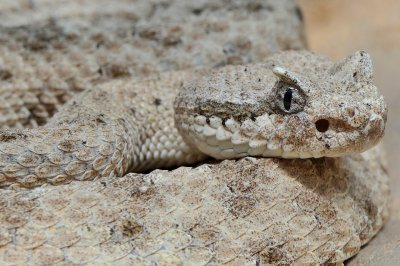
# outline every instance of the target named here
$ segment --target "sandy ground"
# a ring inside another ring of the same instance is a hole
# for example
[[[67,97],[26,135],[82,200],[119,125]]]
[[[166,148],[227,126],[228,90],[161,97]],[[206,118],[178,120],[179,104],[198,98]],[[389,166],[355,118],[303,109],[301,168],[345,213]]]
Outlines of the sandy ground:
[[[365,50],[372,56],[374,63],[375,81],[388,101],[389,107],[389,114],[386,135],[384,139],[384,145],[386,149],[388,162],[388,170],[391,177],[392,198],[390,203],[391,211],[391,217],[381,232],[367,245],[361,251],[357,256],[350,261],[347,265],[400,265],[400,159],[400,153],[399,149],[400,143],[400,31],[400,0],[351,0],[298,0],[302,8],[306,22],[310,49],[328,55],[335,59],[339,59],[358,50]]]

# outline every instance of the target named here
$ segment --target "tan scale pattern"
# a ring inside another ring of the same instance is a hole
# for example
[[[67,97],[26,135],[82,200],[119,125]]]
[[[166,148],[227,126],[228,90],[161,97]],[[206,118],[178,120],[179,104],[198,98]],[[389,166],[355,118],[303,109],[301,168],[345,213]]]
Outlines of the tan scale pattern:
[[[162,71],[190,68],[215,67],[227,64],[260,61],[277,50],[305,48],[301,19],[293,1],[138,1],[124,0],[111,2],[103,0],[67,1],[55,0],[1,1],[0,34],[0,127],[5,128],[36,127],[45,123],[57,112],[58,117],[49,121],[50,127],[33,131],[2,131],[1,167],[9,167],[5,180],[3,171],[0,180],[7,188],[0,188],[0,265],[76,265],[80,264],[99,265],[204,265],[237,264],[241,265],[338,263],[355,254],[381,227],[387,217],[386,200],[388,195],[387,176],[379,151],[375,150],[363,154],[336,159],[284,160],[276,159],[243,159],[190,168],[179,168],[170,172],[157,170],[146,175],[130,174],[120,178],[112,178],[133,165],[128,164],[134,155],[141,160],[156,145],[157,149],[181,147],[170,128],[164,126],[165,132],[154,130],[154,122],[143,125],[142,133],[154,131],[151,140],[134,147],[129,144],[141,142],[140,138],[124,137],[127,127],[130,132],[138,131],[136,121],[98,120],[99,110],[106,107],[98,102],[97,112],[81,112],[80,122],[67,133],[61,129],[69,123],[62,114],[77,118],[80,112],[60,112],[62,104],[78,92],[95,88],[109,97],[108,88],[132,88],[140,83],[149,87],[157,83],[157,77],[141,80],[134,78],[156,74]],[[155,97],[162,96],[159,90],[143,93],[142,106],[168,113],[167,100],[155,105]],[[62,179],[56,179],[51,168],[37,168],[44,160],[56,162],[56,169],[73,170]],[[21,164],[15,164],[15,160],[46,176],[30,179],[21,174]],[[95,176],[81,176],[82,169],[104,176],[93,181],[71,181]],[[120,118],[124,108],[134,107],[129,101],[113,109],[112,115]],[[44,182],[71,183],[54,186],[47,184],[31,189],[19,188],[16,181],[30,187]],[[6,145],[8,141],[24,143],[23,136],[28,132],[29,142],[37,146]],[[175,73],[168,86],[183,78],[181,73]],[[85,129],[94,125],[99,128],[90,136]],[[45,132],[58,138],[36,138]],[[97,157],[100,167],[95,169]],[[52,156],[41,156],[49,151]],[[68,168],[71,161],[78,162]],[[166,81],[169,74],[162,74]],[[51,147],[51,151],[40,149]]]
[[[188,71],[166,73],[154,78],[113,81],[83,92],[64,105],[55,116],[51,118],[45,126],[36,129],[14,130],[5,130],[0,133],[0,187],[13,186],[35,187],[47,183],[55,185],[65,183],[71,180],[90,180],[103,176],[122,176],[130,170],[136,172],[169,167],[197,162],[206,157],[185,143],[174,126],[174,118],[173,101],[177,91],[184,82],[201,73]],[[159,95],[161,89],[164,95]]]
[[[21,128],[42,125],[69,99],[76,93],[93,87],[105,81],[130,77],[142,77],[166,71],[221,66],[228,64],[239,64],[262,60],[273,53],[283,49],[305,49],[305,42],[302,22],[297,15],[297,10],[293,1],[256,1],[252,4],[244,0],[227,3],[223,1],[166,1],[162,0],[150,1],[120,1],[112,4],[108,1],[87,0],[83,1],[1,1],[0,6],[1,13],[0,28],[0,100],[7,103],[0,106],[0,128]]]
[[[7,264],[22,264],[73,265],[77,264],[100,265],[151,265],[155,263],[165,265],[217,265],[234,263],[242,265],[275,264],[337,263],[353,255],[378,231],[387,216],[386,202],[388,191],[387,178],[377,149],[364,154],[338,158],[324,158],[313,160],[256,159],[249,158],[190,168],[184,167],[171,171],[155,171],[147,175],[130,174],[118,179],[104,177],[95,182],[83,181],[74,181],[67,185],[47,186],[22,191],[0,190],[0,222],[2,226],[0,233],[0,261]]]

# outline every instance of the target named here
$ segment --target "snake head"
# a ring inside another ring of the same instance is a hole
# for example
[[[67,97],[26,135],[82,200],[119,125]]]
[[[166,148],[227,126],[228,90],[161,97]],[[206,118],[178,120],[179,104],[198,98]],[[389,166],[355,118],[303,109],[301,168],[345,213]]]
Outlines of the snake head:
[[[366,150],[378,143],[384,135],[388,106],[372,81],[373,71],[371,57],[366,52],[358,52],[337,63],[333,63],[328,59],[310,52],[292,52],[280,52],[264,63],[246,66],[230,66],[215,71],[209,75],[184,86],[176,99],[175,106],[175,115],[176,123],[185,140],[199,150],[216,158],[235,158],[250,155],[254,156],[294,158],[333,157]]]

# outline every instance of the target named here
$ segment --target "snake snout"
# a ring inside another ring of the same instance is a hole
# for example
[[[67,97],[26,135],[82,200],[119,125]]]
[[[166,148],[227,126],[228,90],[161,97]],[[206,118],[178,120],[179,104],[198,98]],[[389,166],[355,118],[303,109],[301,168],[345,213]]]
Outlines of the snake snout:
[[[384,135],[385,125],[386,118],[381,116],[382,115],[372,114],[366,126],[363,128],[362,133],[365,135],[370,135],[372,139],[373,138],[379,138]]]

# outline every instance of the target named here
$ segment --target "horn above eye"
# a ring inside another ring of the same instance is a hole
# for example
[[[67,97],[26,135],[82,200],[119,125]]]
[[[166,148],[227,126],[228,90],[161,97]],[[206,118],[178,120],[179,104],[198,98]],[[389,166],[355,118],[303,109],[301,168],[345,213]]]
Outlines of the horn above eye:
[[[359,51],[350,56],[347,57],[341,61],[334,64],[330,70],[330,72],[336,76],[338,80],[349,81],[353,80],[356,82],[365,82],[372,81],[373,75],[373,69],[371,57],[367,52]]]

